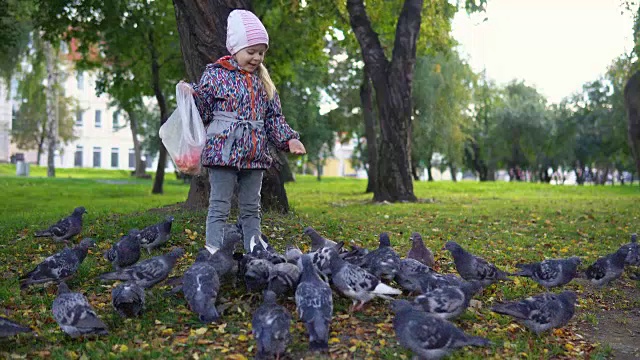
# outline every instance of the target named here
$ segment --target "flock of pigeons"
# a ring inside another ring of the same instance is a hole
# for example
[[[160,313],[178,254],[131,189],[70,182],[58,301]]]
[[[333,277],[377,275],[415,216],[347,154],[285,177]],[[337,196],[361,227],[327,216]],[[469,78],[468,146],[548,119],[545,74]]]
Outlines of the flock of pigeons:
[[[162,281],[173,286],[173,293],[182,292],[191,310],[205,323],[217,321],[220,317],[215,305],[221,282],[230,282],[235,286],[238,279],[244,281],[247,291],[263,294],[263,303],[254,311],[252,323],[259,358],[278,358],[283,355],[291,338],[289,333],[292,317],[288,310],[276,302],[278,298],[294,293],[298,318],[304,322],[308,333],[310,350],[322,351],[327,349],[333,310],[333,290],[353,301],[349,312],[357,311],[375,297],[392,300],[393,324],[398,342],[421,359],[438,359],[455,349],[466,346],[487,346],[491,343],[486,338],[467,335],[448,320],[461,315],[468,307],[473,296],[494,282],[511,280],[508,276],[522,276],[530,278],[546,288],[547,292],[518,301],[495,304],[490,310],[515,318],[536,334],[566,325],[573,316],[577,296],[573,291],[549,292],[550,288],[563,286],[576,277],[584,277],[597,286],[603,286],[620,277],[626,265],[640,266],[640,247],[634,233],[630,243],[622,245],[616,252],[600,258],[583,272],[578,270],[580,258],[553,259],[531,264],[518,264],[516,273],[510,274],[481,258],[470,253],[451,240],[443,246],[452,255],[458,275],[438,273],[432,269],[435,263],[432,252],[425,246],[419,232],[411,235],[412,246],[406,257],[402,258],[393,250],[387,233],[379,234],[379,248],[371,250],[352,245],[351,250],[344,249],[344,244],[324,238],[309,226],[303,232],[312,239],[310,251],[304,254],[296,245],[288,245],[284,254],[277,252],[264,236],[251,239],[250,250],[247,254],[235,253],[236,247],[243,239],[241,226],[229,223],[224,230],[223,246],[212,253],[207,249],[199,250],[194,263],[180,277],[167,278],[184,251],[181,247],[139,262],[142,247],[150,252],[169,240],[173,218],[169,217],[164,221],[139,231],[133,229],[105,252],[104,257],[113,264],[113,271],[99,275],[102,281],[122,281],[111,291],[113,309],[122,317],[134,317],[141,314],[145,305],[145,291]],[[95,246],[94,240],[86,238],[72,248],[68,247],[44,260],[32,270],[21,277],[20,284],[23,290],[34,284],[58,282],[58,294],[52,305],[53,317],[64,332],[73,337],[91,334],[108,334],[108,328],[99,318],[83,294],[71,291],[64,281],[73,276],[87,255],[89,247]],[[77,207],[72,214],[36,235],[66,242],[81,232],[84,207]],[[23,332],[31,332],[30,328],[0,317],[0,338]],[[417,295],[411,300],[393,300],[404,291]]]

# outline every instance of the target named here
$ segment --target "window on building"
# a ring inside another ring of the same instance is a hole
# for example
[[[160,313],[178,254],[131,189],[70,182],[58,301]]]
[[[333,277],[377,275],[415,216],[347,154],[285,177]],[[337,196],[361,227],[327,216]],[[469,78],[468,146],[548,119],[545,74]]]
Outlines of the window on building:
[[[129,148],[128,166],[130,168],[135,168],[135,151],[132,147],[130,150]]]
[[[119,125],[120,127],[119,120],[119,110],[112,113],[112,127],[113,131],[115,131],[119,130]]]
[[[83,165],[83,146],[77,144],[74,156],[74,166],[77,167],[82,167]]]
[[[150,154],[146,154],[146,160],[145,158],[146,163],[145,164],[147,169],[151,169],[152,168],[153,160],[154,160],[153,158]]]
[[[78,110],[76,113],[76,117],[75,126],[82,127],[83,125],[83,112],[82,110]]]
[[[119,164],[119,148],[112,148],[111,151],[111,167],[114,168],[118,168]]]
[[[101,147],[93,147],[93,167],[96,168],[100,168],[101,166]]]
[[[77,71],[76,79],[77,81],[77,89],[82,90],[84,89],[84,75],[83,71]]]
[[[95,127],[97,128],[101,128],[101,114],[102,114],[101,110],[95,110]]]

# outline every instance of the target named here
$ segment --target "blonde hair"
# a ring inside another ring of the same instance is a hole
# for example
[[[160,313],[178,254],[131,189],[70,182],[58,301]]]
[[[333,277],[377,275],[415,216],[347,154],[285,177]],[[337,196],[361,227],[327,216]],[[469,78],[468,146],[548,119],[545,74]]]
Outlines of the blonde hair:
[[[267,94],[268,99],[271,100],[274,98],[276,92],[276,88],[272,80],[266,67],[261,63],[257,71],[258,76],[262,82],[264,87]]]

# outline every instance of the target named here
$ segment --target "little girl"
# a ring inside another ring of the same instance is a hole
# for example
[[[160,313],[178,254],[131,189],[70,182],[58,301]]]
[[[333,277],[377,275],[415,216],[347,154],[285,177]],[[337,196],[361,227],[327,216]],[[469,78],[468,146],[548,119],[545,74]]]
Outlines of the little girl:
[[[228,17],[226,46],[231,56],[224,56],[212,64],[208,64],[198,84],[192,84],[195,102],[207,130],[207,140],[201,157],[202,165],[207,167],[211,188],[206,229],[206,246],[210,252],[214,252],[221,247],[225,225],[229,214],[234,187],[238,183],[239,220],[244,233],[244,247],[248,252],[250,239],[254,236],[260,237],[260,195],[263,171],[271,166],[272,161],[267,148],[267,141],[272,142],[278,149],[297,154],[305,154],[305,148],[299,140],[299,134],[287,124],[282,113],[279,96],[263,62],[269,41],[266,29],[254,14],[245,10],[233,10]]]

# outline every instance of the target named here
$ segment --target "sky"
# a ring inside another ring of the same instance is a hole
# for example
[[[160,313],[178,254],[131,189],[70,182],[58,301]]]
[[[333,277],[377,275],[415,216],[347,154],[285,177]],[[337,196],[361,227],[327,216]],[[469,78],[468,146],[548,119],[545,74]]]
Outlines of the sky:
[[[457,13],[453,23],[453,36],[461,44],[459,49],[476,72],[486,69],[487,76],[500,84],[504,84],[514,79],[524,80],[526,84],[533,86],[551,102],[557,102],[581,89],[583,84],[596,79],[603,74],[615,58],[630,51],[633,46],[633,16],[623,9],[620,0],[488,0],[487,12],[469,17],[465,12]]]

